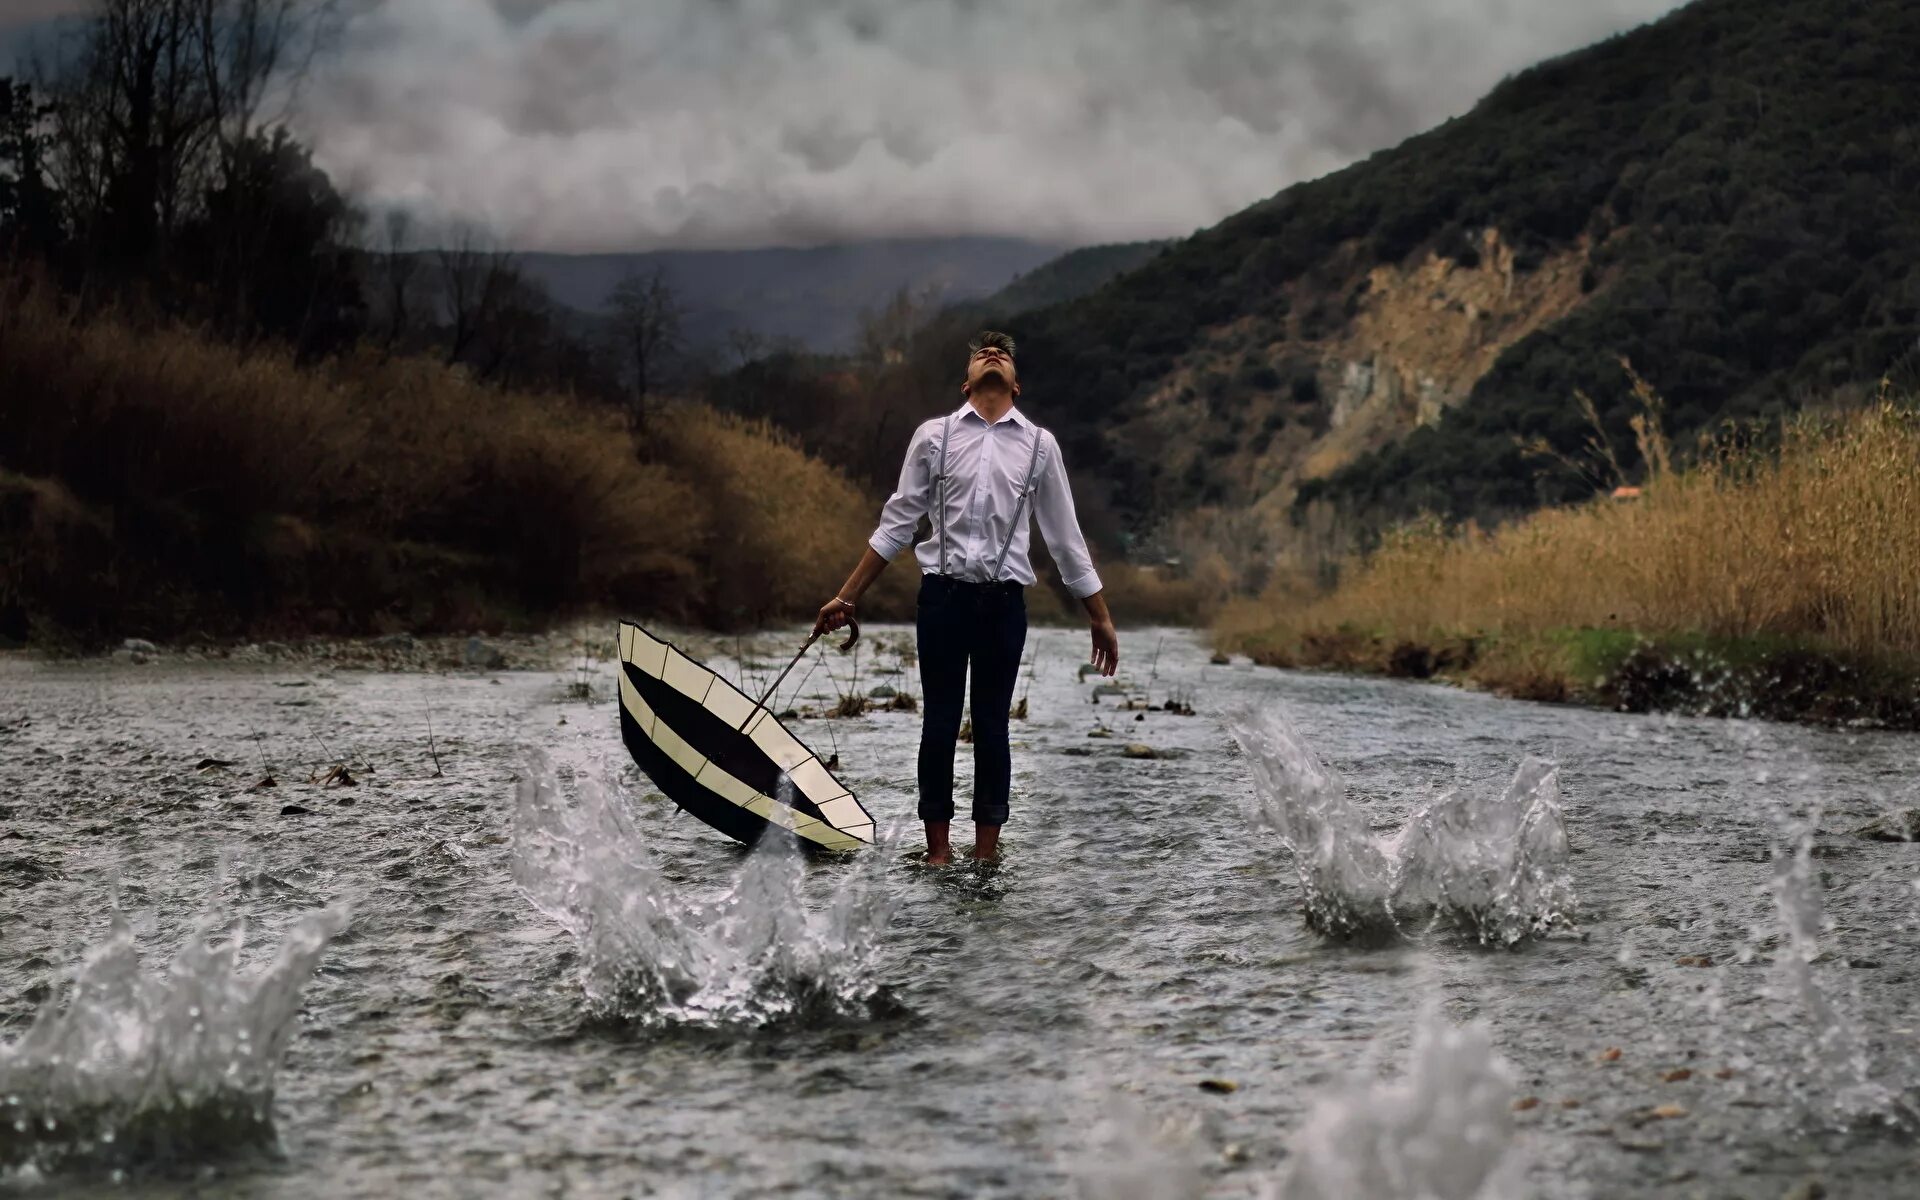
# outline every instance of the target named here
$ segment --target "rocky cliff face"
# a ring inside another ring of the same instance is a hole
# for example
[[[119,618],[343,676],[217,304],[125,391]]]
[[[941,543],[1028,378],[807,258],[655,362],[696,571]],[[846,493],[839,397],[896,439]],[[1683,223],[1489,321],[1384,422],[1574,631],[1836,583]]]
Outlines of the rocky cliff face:
[[[1585,241],[1521,269],[1498,229],[1482,229],[1451,256],[1427,252],[1405,263],[1363,267],[1351,252],[1338,256],[1327,271],[1290,283],[1269,311],[1216,330],[1183,358],[1123,433],[1127,441],[1142,449],[1153,448],[1174,472],[1218,481],[1212,502],[1272,508],[1289,504],[1299,483],[1329,474],[1371,450],[1391,442],[1463,401],[1508,346],[1573,312],[1598,292],[1603,281],[1591,274]]]
[[[1322,391],[1332,398],[1328,431],[1299,463],[1298,479],[1321,477],[1363,452],[1437,420],[1445,410],[1461,402],[1509,345],[1573,312],[1593,290],[1581,290],[1589,248],[1582,242],[1524,272],[1516,271],[1513,253],[1495,229],[1484,229],[1464,261],[1431,253],[1413,265],[1377,266],[1367,274],[1358,309],[1340,332],[1313,343]]]

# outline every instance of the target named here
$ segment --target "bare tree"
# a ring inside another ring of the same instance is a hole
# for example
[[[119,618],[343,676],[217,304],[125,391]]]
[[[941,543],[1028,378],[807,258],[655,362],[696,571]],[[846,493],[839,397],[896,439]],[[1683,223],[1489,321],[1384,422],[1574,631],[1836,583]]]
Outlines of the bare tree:
[[[436,251],[437,281],[443,316],[449,328],[446,362],[460,362],[484,330],[491,326],[522,277],[513,254],[495,246],[477,230],[469,226],[459,229],[451,244]]]
[[[385,330],[384,337],[386,347],[390,350],[403,343],[409,332],[422,258],[412,249],[412,218],[402,210],[391,210],[381,222],[379,240],[370,250]]]
[[[878,311],[862,311],[858,345],[858,356],[871,366],[894,366],[904,362],[913,336],[925,323],[931,306],[927,300],[915,296],[909,288],[901,286]]]
[[[294,92],[338,18],[337,0],[176,0],[188,10],[194,23],[193,40],[198,52],[203,83],[223,161],[230,162],[240,147],[260,133],[262,128],[284,124]],[[269,100],[276,97],[278,104],[269,114]]]
[[[64,192],[84,205],[74,221],[98,246],[122,262],[145,263],[179,222],[186,189],[210,137],[212,118],[194,37],[190,0],[101,0],[73,55],[47,85],[56,107],[55,170]]]
[[[613,337],[631,373],[630,409],[636,426],[644,426],[648,396],[659,380],[665,359],[683,346],[682,325],[684,313],[659,267],[646,272],[632,271],[609,292],[606,303],[611,312]]]
[[[736,369],[747,365],[767,355],[770,351],[771,343],[767,337],[749,327],[737,326],[729,329],[725,337],[726,347],[734,360],[733,365]]]
[[[483,311],[475,342],[474,357],[479,378],[502,387],[536,382],[534,369],[539,356],[550,347],[554,331],[552,299],[544,287],[515,268]]]
[[[120,268],[141,269],[168,250],[184,222],[197,216],[212,190],[222,191],[226,206],[212,251],[221,258],[214,272],[243,291],[267,240],[264,218],[248,203],[242,173],[255,170],[271,131],[284,125],[284,112],[268,114],[269,97],[289,95],[334,21],[337,0],[94,0],[90,15],[52,65],[37,63],[40,87],[55,103],[49,168],[67,204],[69,222],[93,252]]]

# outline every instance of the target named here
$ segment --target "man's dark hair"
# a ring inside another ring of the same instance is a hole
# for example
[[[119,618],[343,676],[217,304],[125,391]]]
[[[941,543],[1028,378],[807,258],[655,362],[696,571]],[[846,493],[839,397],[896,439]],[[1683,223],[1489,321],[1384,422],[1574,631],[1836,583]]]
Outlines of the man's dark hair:
[[[1015,343],[1011,336],[1003,332],[981,331],[969,344],[969,356],[985,348],[992,347],[1002,350],[1010,359],[1015,357]]]

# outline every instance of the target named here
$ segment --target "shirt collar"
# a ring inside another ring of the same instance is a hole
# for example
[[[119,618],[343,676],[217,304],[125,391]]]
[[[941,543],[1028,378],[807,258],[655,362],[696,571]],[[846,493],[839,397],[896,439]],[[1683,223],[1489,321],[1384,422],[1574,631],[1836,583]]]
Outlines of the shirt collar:
[[[1015,406],[1011,406],[998,423],[1010,421],[1027,428],[1032,428],[1032,422]],[[956,412],[956,416],[963,419],[970,415],[976,420],[985,425],[985,420],[969,400],[964,402]]]

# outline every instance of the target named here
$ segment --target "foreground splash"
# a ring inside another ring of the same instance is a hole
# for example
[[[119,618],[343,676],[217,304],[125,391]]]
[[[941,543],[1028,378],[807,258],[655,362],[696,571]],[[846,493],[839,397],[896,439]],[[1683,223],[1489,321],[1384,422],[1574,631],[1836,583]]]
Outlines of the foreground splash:
[[[50,996],[21,1040],[0,1049],[0,1170],[26,1168],[49,1172],[72,1166],[150,1165],[202,1159],[274,1145],[271,1115],[275,1075],[298,1011],[302,990],[328,943],[348,922],[344,906],[304,916],[286,935],[272,964],[251,980],[236,973],[243,936],[214,940],[224,918],[209,918],[194,928],[162,978],[143,972],[129,923],[116,912],[107,938],[87,954],[76,972],[64,1010]]]
[[[1283,1183],[1268,1192],[1268,1200],[1512,1200],[1521,1195],[1522,1160],[1514,1150],[1513,1073],[1495,1052],[1484,1026],[1451,1027],[1430,1011],[1417,1028],[1409,1072],[1402,1082],[1359,1082],[1318,1102],[1291,1146],[1293,1164]]]
[[[711,902],[683,899],[663,878],[617,797],[584,773],[577,780],[577,801],[568,800],[550,760],[535,754],[522,772],[517,793],[513,863],[514,881],[532,904],[572,933],[583,959],[581,985],[598,1015],[639,1024],[765,1024],[800,1015],[857,1015],[876,997],[873,957],[893,904],[880,880],[891,855],[868,851],[821,912],[809,911],[804,899],[805,863],[791,836],[772,831],[761,838],[725,894]]]
[[[1820,939],[1828,929],[1822,884],[1813,863],[1814,839],[1822,816],[1817,810],[1802,823],[1781,818],[1780,838],[1774,844],[1769,892],[1774,921],[1757,926],[1737,958],[1746,963],[1770,946],[1774,965],[1755,1003],[1728,1003],[1726,970],[1709,996],[1713,1029],[1729,1062],[1736,1067],[1735,1091],[1767,1108],[1782,1100],[1796,1124],[1843,1128],[1865,1123],[1913,1124],[1915,1119],[1896,1088],[1882,1081],[1907,1077],[1916,1064],[1893,1043],[1875,1051],[1867,1031],[1853,1013],[1858,1006],[1845,957],[1832,954]]]
[[[1127,1097],[1110,1096],[1099,1116],[1093,1120],[1085,1146],[1074,1153],[1073,1180],[1075,1200],[1196,1200],[1204,1194],[1207,1180],[1201,1164],[1203,1155],[1200,1126],[1193,1120],[1151,1119],[1147,1111]]]
[[[1568,865],[1570,853],[1559,799],[1557,767],[1538,759],[1525,759],[1504,792],[1491,798],[1450,789],[1416,807],[1401,830],[1389,838],[1376,838],[1364,811],[1347,797],[1339,777],[1321,762],[1276,706],[1232,715],[1228,728],[1251,761],[1257,789],[1256,820],[1276,833],[1293,854],[1309,926],[1332,937],[1365,937],[1404,931],[1413,922],[1433,921],[1462,928],[1483,944],[1508,945],[1571,923],[1575,902]]]

